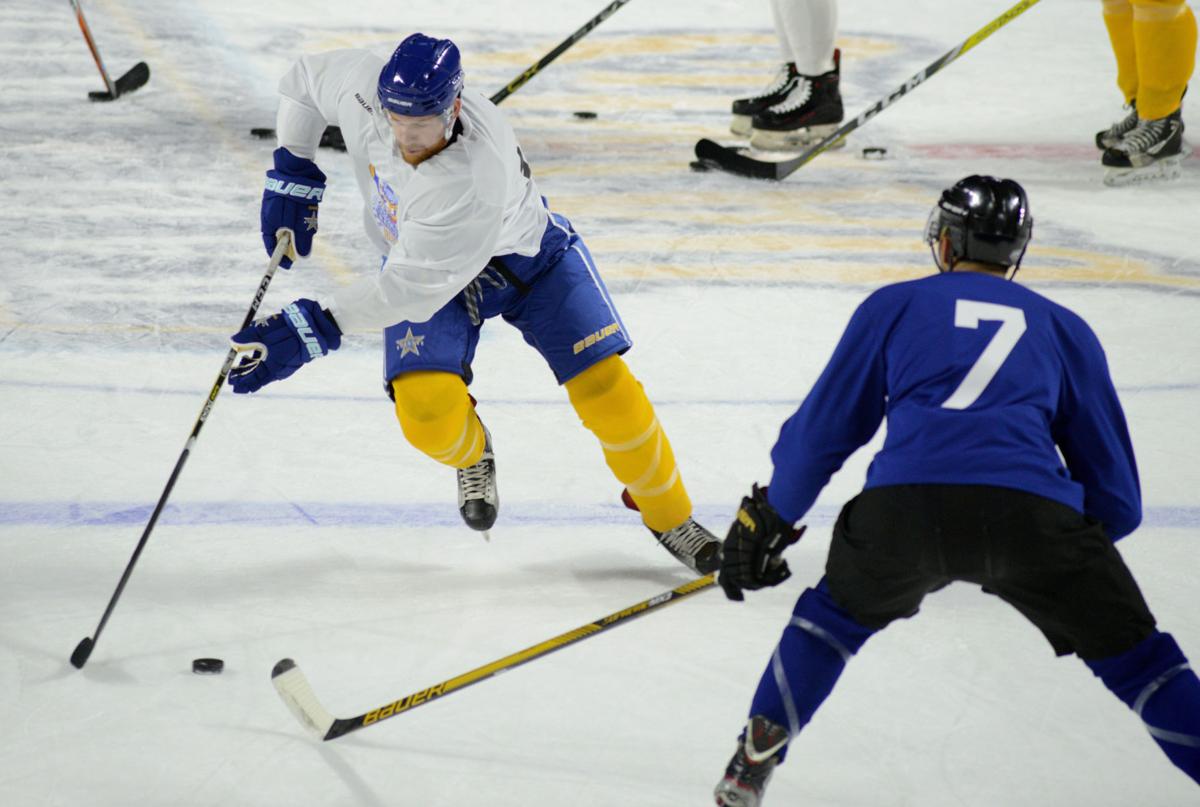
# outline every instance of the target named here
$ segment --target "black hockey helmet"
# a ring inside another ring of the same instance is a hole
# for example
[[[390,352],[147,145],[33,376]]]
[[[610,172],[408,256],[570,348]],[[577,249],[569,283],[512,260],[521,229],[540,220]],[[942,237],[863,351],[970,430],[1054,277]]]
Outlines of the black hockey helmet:
[[[971,175],[943,191],[928,220],[925,236],[933,251],[940,271],[953,269],[953,264],[961,260],[975,261],[1005,267],[1018,268],[1031,236],[1033,222],[1026,193],[1020,184],[1010,179],[998,179],[991,176]],[[936,245],[943,233],[949,236],[950,264],[944,266]]]

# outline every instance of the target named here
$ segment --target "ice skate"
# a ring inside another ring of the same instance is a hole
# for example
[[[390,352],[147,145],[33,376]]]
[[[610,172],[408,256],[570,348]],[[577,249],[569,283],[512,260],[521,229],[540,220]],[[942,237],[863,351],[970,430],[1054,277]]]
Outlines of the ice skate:
[[[760,807],[766,786],[779,760],[778,753],[789,739],[787,730],[761,716],[752,716],[748,722],[742,740],[727,767],[724,777],[714,790],[716,804],[722,807]]]
[[[707,530],[690,517],[682,524],[666,532],[651,531],[662,545],[677,559],[699,574],[709,574],[719,569],[721,542]]]
[[[1095,138],[1096,145],[1102,151],[1115,146],[1120,142],[1122,138],[1136,127],[1139,121],[1134,100],[1124,107],[1127,112],[1126,116],[1106,129],[1096,133]]]
[[[801,149],[824,138],[836,130],[845,118],[839,86],[840,80],[840,50],[834,50],[834,70],[815,76],[799,75],[795,84],[783,100],[754,115],[750,141],[754,148],[764,150],[792,150]]]
[[[495,523],[499,507],[492,439],[487,428],[483,426],[485,445],[482,455],[475,464],[457,471],[458,494],[459,510],[466,525],[472,529],[483,532],[485,539],[490,540],[489,530]]]
[[[753,116],[784,100],[795,86],[800,77],[793,62],[782,64],[772,80],[758,95],[737,99],[732,104],[732,113],[731,132],[738,136],[748,137],[751,133]]]
[[[1187,154],[1183,142],[1184,127],[1180,108],[1168,116],[1152,120],[1139,119],[1135,127],[1114,146],[1105,150],[1102,156],[1102,163],[1108,170],[1104,179],[1105,184],[1111,186],[1123,186],[1152,181],[1178,179],[1182,172],[1182,160]]]

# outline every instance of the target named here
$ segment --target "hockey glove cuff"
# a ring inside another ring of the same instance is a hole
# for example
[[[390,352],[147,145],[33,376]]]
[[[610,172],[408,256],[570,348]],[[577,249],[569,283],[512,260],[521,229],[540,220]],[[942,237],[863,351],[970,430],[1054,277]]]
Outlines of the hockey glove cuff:
[[[301,365],[340,347],[341,330],[328,312],[312,300],[300,299],[285,307],[280,313],[255,322],[231,337],[232,346],[240,353],[229,375],[229,381],[235,393],[248,393],[257,391],[267,384],[291,376]]]
[[[289,230],[292,234],[292,247],[279,264],[286,269],[291,267],[293,258],[297,256],[306,257],[310,254],[313,237],[318,227],[318,206],[323,197],[326,177],[311,160],[294,155],[282,146],[274,151],[274,169],[267,171],[260,218],[263,239],[268,254],[273,254],[280,230]]]
[[[800,539],[806,527],[795,528],[781,517],[767,501],[767,490],[755,484],[749,497],[744,497],[736,517],[723,544],[722,561],[718,580],[729,599],[739,601],[743,599],[743,590],[753,590],[780,584],[790,577],[790,571],[782,556],[783,551]]]

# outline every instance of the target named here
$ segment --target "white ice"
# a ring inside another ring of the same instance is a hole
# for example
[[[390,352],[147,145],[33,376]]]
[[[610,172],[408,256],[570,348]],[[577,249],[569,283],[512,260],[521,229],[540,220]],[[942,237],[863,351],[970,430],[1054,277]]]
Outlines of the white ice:
[[[833,513],[861,484],[870,449],[858,453],[819,499],[805,541],[790,553],[794,579],[734,606],[713,590],[332,743],[312,741],[274,695],[268,673],[280,657],[295,657],[330,711],[351,717],[642,600],[689,579],[617,500],[619,488],[539,358],[501,321],[484,330],[473,387],[497,447],[503,510],[489,545],[457,523],[453,475],[407,447],[381,388],[378,337],[353,336],[341,351],[252,398],[222,393],[90,662],[79,672],[66,662],[76,643],[93,631],[207,395],[267,262],[256,230],[261,179],[273,146],[247,134],[274,121],[274,83],[297,53],[346,46],[388,49],[413,29],[457,39],[473,85],[495,91],[601,9],[600,0],[284,2],[97,0],[84,6],[110,72],[148,61],[150,84],[110,105],[86,101],[101,82],[66,3],[5,0],[0,18],[0,805],[549,805],[708,805],[757,681],[797,595],[820,577]],[[766,479],[774,434],[818,374],[851,310],[871,287],[931,271],[919,234],[938,189],[971,172],[1010,175],[1027,185],[1037,223],[1022,280],[1087,317],[1106,346],[1141,461],[1146,525],[1119,545],[1163,627],[1200,658],[1196,534],[1200,524],[1200,336],[1200,171],[1194,158],[1177,184],[1119,190],[1104,188],[1092,134],[1122,114],[1097,1],[1046,0],[856,132],[845,150],[824,154],[780,185],[687,171],[696,138],[723,136],[730,99],[767,81],[777,57],[766,0],[636,0],[504,102],[543,191],[586,237],[637,344],[627,358],[660,409],[701,519],[721,534],[749,483]],[[1198,804],[1196,787],[1168,763],[1136,719],[1074,659],[1056,659],[1037,631],[995,600],[962,585],[930,597],[921,614],[870,640],[776,775],[766,805],[1036,807]],[[859,0],[843,3],[844,97],[854,115],[1006,9],[1008,0]],[[321,152],[330,187],[314,259],[273,281],[264,308],[324,295],[374,266],[346,159]],[[193,676],[191,658],[223,657],[223,676]],[[861,160],[864,145],[888,147],[886,161]]]

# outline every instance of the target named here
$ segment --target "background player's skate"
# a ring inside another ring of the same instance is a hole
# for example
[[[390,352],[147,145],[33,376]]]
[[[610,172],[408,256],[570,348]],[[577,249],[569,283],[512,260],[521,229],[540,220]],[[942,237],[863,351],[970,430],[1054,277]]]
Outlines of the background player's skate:
[[[1131,130],[1118,140],[1116,144],[1106,149],[1102,156],[1102,163],[1106,168],[1105,185],[1120,186],[1166,180],[1178,179],[1182,173],[1182,160],[1190,153],[1183,140],[1184,126],[1180,108],[1166,117],[1153,120],[1139,119]]]
[[[840,89],[840,49],[834,49],[834,69],[823,74],[813,76],[797,74],[791,87],[781,101],[753,114],[750,144],[755,148],[766,150],[789,150],[803,148],[831,134],[845,118]],[[846,141],[838,139],[832,147],[840,147]]]
[[[800,78],[794,62],[788,62],[781,65],[770,83],[754,96],[736,99],[732,104],[732,119],[730,129],[733,134],[745,137],[751,136],[753,120],[756,115],[786,100]]]

